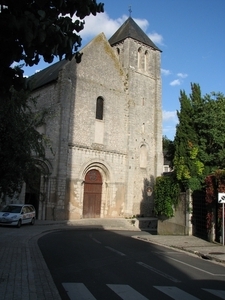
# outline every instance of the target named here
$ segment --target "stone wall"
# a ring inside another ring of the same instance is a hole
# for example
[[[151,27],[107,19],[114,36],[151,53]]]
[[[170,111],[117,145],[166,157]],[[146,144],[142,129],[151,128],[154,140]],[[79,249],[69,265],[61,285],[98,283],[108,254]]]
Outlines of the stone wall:
[[[187,190],[186,193],[181,193],[179,202],[177,206],[174,210],[174,215],[173,217],[168,219],[166,218],[160,218],[158,221],[157,230],[158,234],[165,235],[192,235],[192,226],[191,222],[192,216],[192,202],[191,193]]]
[[[148,216],[152,214],[154,201],[153,197],[147,198],[146,193],[147,186],[154,184],[154,178],[162,173],[163,169],[162,150],[162,127],[160,60],[160,52],[129,38],[113,48],[109,44],[104,35],[100,34],[83,49],[82,63],[78,64],[74,61],[68,62],[60,72],[57,81],[38,89],[35,94],[39,96],[38,103],[40,107],[51,107],[52,114],[45,127],[45,132],[51,141],[53,151],[47,151],[47,157],[52,166],[51,174],[49,176],[48,199],[45,205],[45,218],[50,219],[71,219],[82,218],[83,213],[84,181],[85,176],[89,170],[95,169],[100,172],[102,179],[101,217],[107,217],[130,216],[140,214]],[[96,120],[96,100],[100,95],[104,100],[103,120]],[[120,48],[119,52],[115,49]]]

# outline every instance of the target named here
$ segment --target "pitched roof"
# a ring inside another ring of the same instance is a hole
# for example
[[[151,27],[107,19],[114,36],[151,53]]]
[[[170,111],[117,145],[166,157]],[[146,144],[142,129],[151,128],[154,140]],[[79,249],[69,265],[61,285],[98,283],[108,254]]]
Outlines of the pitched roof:
[[[60,61],[51,65],[48,67],[38,72],[33,75],[27,79],[31,82],[32,88],[32,89],[36,89],[58,79],[58,76],[59,72],[64,66],[68,61],[64,59]]]
[[[132,38],[153,48],[156,50],[162,51],[151,41],[151,40],[135,22],[130,16],[125,22],[113,35],[109,40],[110,45],[113,45],[126,39],[127,38]]]

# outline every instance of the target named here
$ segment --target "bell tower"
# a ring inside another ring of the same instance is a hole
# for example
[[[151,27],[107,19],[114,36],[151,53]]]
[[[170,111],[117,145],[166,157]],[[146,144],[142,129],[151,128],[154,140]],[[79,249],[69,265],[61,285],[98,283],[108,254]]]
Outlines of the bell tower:
[[[153,196],[147,197],[147,189],[153,185],[156,177],[161,175],[163,171],[162,138],[162,117],[161,94],[161,51],[150,39],[135,22],[130,16],[125,22],[115,33],[109,40],[110,45],[112,46],[127,76],[127,95],[128,115],[127,150],[128,148],[127,159],[127,205],[125,209],[128,215],[132,210],[133,214],[150,215],[153,211]]]

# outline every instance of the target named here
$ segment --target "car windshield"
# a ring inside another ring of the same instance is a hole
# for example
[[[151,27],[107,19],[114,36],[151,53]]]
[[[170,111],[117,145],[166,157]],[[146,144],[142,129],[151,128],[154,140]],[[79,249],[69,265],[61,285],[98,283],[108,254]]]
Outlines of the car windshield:
[[[3,212],[18,213],[22,212],[21,211],[21,207],[19,206],[7,206],[3,208],[2,211]]]

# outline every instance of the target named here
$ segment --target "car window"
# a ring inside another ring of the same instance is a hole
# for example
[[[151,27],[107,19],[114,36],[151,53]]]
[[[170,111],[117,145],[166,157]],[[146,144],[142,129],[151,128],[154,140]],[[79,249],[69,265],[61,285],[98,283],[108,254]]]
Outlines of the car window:
[[[35,209],[31,206],[28,206],[27,208],[29,212],[33,212],[34,210]]]
[[[3,212],[18,213],[22,212],[21,211],[21,207],[19,206],[7,206],[3,208],[2,211]]]
[[[26,214],[30,211],[29,210],[27,206],[24,206],[23,209],[23,213]]]

